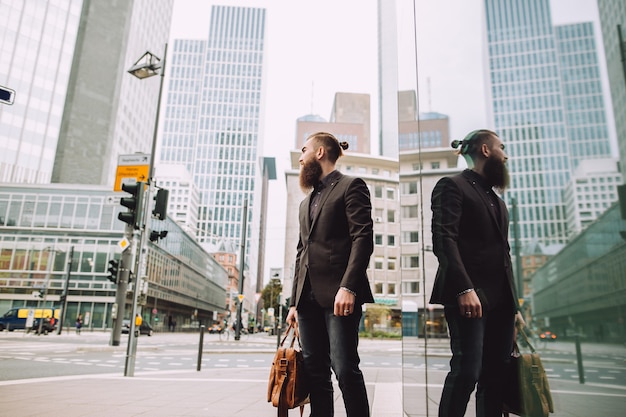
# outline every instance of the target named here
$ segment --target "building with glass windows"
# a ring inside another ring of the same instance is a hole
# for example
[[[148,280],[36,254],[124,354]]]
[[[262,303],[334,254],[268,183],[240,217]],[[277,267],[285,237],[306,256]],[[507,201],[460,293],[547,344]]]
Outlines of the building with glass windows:
[[[618,161],[614,159],[594,159],[592,160],[582,160],[572,176],[564,191],[564,203],[566,207],[568,230],[568,236],[574,237],[595,220],[618,200],[617,186],[622,183],[622,175],[619,170]]]
[[[142,82],[125,72],[147,49],[161,57],[169,35],[173,0],[160,1],[138,0],[127,2],[70,0],[64,1],[43,0],[34,2],[0,0],[0,19],[3,30],[0,39],[0,52],[3,58],[0,74],[0,84],[16,91],[14,105],[0,105],[0,143],[5,144],[0,160],[0,182],[33,183],[47,183],[51,182],[113,185],[118,155],[139,152],[149,153],[152,141],[159,86],[158,80]]]
[[[562,338],[572,338],[577,335],[587,342],[610,342],[623,343],[626,337],[625,313],[626,309],[626,282],[624,274],[626,270],[626,241],[620,233],[624,234],[625,220],[621,218],[619,204],[615,203],[594,222],[577,236],[557,254],[547,261],[532,277],[533,296],[531,305],[533,321],[529,324],[538,329],[549,329]]]
[[[0,188],[0,315],[12,307],[58,306],[62,295],[67,291],[67,307],[64,326],[72,326],[77,315],[83,314],[85,328],[102,329],[111,327],[111,311],[115,301],[116,285],[108,279],[108,264],[111,259],[119,259],[122,250],[120,244],[124,236],[124,224],[117,219],[118,213],[126,209],[119,204],[120,195],[103,186],[67,185],[33,185],[3,184]],[[147,296],[143,304],[142,315],[156,330],[165,329],[170,319],[176,320],[179,329],[211,323],[215,314],[223,313],[228,272],[174,221],[168,219],[164,221],[152,220],[151,230],[168,230],[167,237],[149,245],[147,259]],[[130,291],[126,300],[126,317],[131,313]]]
[[[624,57],[622,53],[624,47],[622,42],[626,42],[626,6],[625,2],[618,0],[598,0],[598,6],[609,81],[615,121],[622,172],[626,166],[626,118],[622,116],[626,113],[626,68],[624,65]],[[626,178],[622,179],[626,182]]]
[[[155,2],[148,0],[125,1],[84,1],[78,32],[56,151],[49,156],[54,159],[52,182],[61,183],[107,185],[113,186],[119,156],[137,153],[150,154],[152,145],[159,94],[159,77],[141,80],[128,73],[128,69],[148,51],[163,60],[169,33],[172,14],[173,0]]]
[[[198,242],[213,252],[224,240],[228,246],[239,247],[242,237],[254,243],[246,246],[248,269],[252,275],[256,274],[258,231],[258,205],[261,170],[258,151],[262,148],[261,121],[264,69],[264,55],[266,12],[263,8],[236,7],[213,5],[211,9],[208,38],[201,40],[178,39],[173,42],[171,54],[171,66],[165,110],[160,161],[169,164],[178,164],[186,166],[199,190],[199,201],[197,234]],[[247,230],[242,231],[243,224],[244,202],[248,204]],[[256,283],[256,277],[251,275],[250,280]]]
[[[561,86],[562,90],[564,115],[566,125],[569,149],[570,168],[574,171],[582,160],[606,158],[611,157],[611,153],[607,121],[596,40],[593,23],[589,22],[574,24],[554,26],[559,62]]]
[[[301,149],[309,136],[314,133],[321,131],[332,131],[334,136],[340,141],[348,142],[350,151],[369,154],[371,150],[370,143],[370,120],[371,116],[370,105],[370,98],[369,94],[345,93],[336,93],[334,98],[333,105],[329,121],[317,115],[306,115],[298,118],[296,126],[296,148]]]
[[[494,128],[506,144],[509,157],[508,165],[511,173],[511,184],[504,197],[510,207],[516,202],[519,212],[519,239],[522,246],[535,239],[544,244],[565,243],[567,239],[567,220],[562,193],[580,159],[606,158],[611,157],[594,29],[589,23],[553,27],[549,0],[485,0],[488,71],[490,105]]]
[[[56,2],[43,0],[36,2],[19,2],[8,0],[0,0],[0,25],[3,29],[0,38],[0,53],[2,60],[0,67],[0,85],[16,90],[13,105],[0,105],[0,140],[4,150],[0,155],[0,182],[45,183],[50,181],[66,98],[81,13],[81,1]]]

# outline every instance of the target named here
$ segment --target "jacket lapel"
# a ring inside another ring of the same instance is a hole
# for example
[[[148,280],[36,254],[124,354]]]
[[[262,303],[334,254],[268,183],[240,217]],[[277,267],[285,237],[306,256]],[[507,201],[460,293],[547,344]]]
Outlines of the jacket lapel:
[[[492,220],[500,232],[502,233],[503,230],[502,225],[503,224],[502,219],[498,219],[491,204],[493,203],[487,194],[483,189],[478,182],[469,176],[465,176],[465,177],[478,195],[480,196],[480,198],[485,205],[489,213]],[[504,215],[504,208],[500,205],[499,210],[501,217]],[[502,203],[498,200],[498,204]]]
[[[320,213],[322,210],[325,203],[329,197],[334,191],[336,185],[341,179],[344,175],[340,175],[329,184],[328,184],[321,197],[314,217],[312,220],[311,225],[310,232],[312,232],[315,226]],[[307,218],[309,217],[307,213]],[[310,196],[309,201],[310,203]]]
[[[310,209],[309,210],[312,193],[310,193],[302,202],[300,209],[301,211],[301,218],[304,217],[304,220],[301,225],[304,229],[304,234],[308,236],[310,233],[311,228]]]

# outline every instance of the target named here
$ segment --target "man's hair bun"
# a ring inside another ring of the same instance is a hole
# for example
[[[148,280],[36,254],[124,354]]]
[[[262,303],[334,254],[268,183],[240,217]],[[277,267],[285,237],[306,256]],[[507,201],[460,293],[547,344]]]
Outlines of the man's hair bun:
[[[349,143],[344,141],[339,143],[340,147],[344,150],[347,150],[349,147]]]

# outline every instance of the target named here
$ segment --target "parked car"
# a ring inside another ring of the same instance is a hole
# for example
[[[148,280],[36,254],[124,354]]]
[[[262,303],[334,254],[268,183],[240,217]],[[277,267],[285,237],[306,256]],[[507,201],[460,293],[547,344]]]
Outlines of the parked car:
[[[540,339],[546,341],[553,341],[557,339],[557,335],[552,332],[548,330],[547,330],[540,333],[539,336]]]
[[[147,322],[143,321],[139,328],[139,334],[141,335],[145,335],[152,336],[153,334],[153,330],[152,328]],[[128,334],[130,330],[130,320],[126,319],[124,319],[122,325],[122,334]]]

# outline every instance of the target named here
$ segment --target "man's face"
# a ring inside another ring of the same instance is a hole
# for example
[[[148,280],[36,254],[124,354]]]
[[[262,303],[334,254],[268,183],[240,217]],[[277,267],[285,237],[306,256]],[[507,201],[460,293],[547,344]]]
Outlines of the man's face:
[[[506,162],[508,158],[504,150],[504,145],[500,139],[494,136],[490,148],[490,152],[489,156],[485,162],[484,169],[484,173],[489,183],[500,192],[502,192],[509,186],[509,174],[506,166]]]
[[[306,193],[316,186],[320,179],[323,172],[322,167],[317,157],[317,153],[314,145],[311,140],[308,140],[302,148],[302,153],[299,159],[299,162],[301,166],[299,177],[301,190]]]

